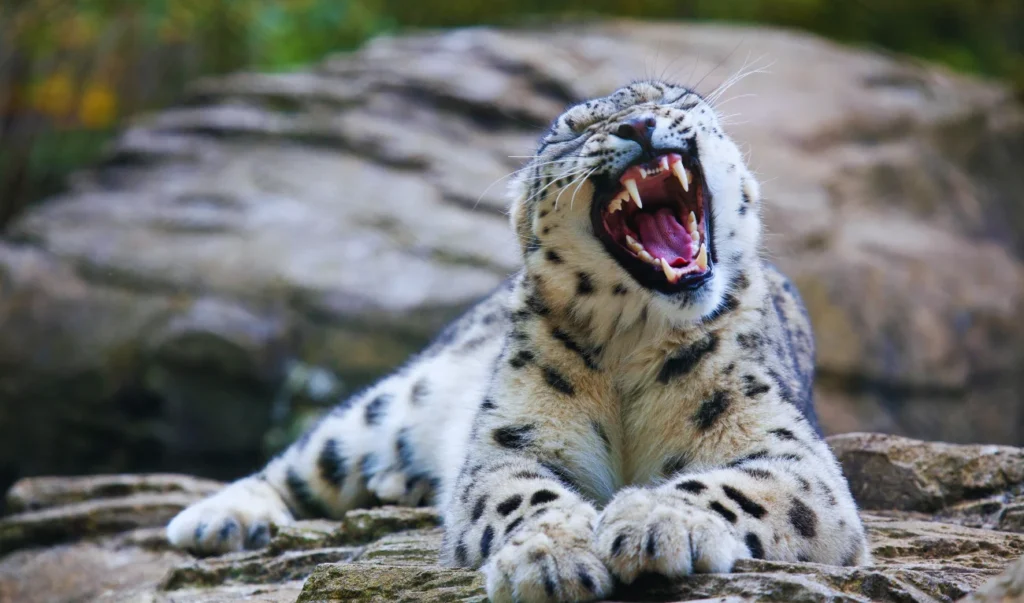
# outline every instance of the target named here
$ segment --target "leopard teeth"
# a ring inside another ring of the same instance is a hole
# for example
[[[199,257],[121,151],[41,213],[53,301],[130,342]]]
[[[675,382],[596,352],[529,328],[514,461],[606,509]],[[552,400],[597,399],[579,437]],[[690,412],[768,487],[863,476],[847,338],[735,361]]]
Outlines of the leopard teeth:
[[[612,214],[622,210],[623,203],[629,200],[629,196],[627,192],[623,190],[610,200],[606,209],[606,213]]]
[[[661,258],[654,258],[650,253],[646,251],[642,244],[629,235],[626,235],[626,242],[628,247],[642,260],[647,263],[658,266]]]
[[[683,187],[684,191],[689,192],[689,184],[692,179],[690,172],[683,166],[681,161],[676,161],[671,166],[673,172]]]
[[[705,270],[707,267],[707,258],[706,247],[703,242],[700,246],[699,252],[696,258],[696,264],[701,270]]]
[[[636,206],[642,209],[642,203],[635,179],[628,179],[623,183],[630,197]]]
[[[659,166],[651,168],[639,168],[642,179],[646,179],[660,174],[668,169],[667,165],[663,166]]]
[[[678,280],[680,275],[676,274],[672,267],[671,267],[667,261],[662,258],[659,258],[658,261],[663,272],[670,283],[675,284]]]

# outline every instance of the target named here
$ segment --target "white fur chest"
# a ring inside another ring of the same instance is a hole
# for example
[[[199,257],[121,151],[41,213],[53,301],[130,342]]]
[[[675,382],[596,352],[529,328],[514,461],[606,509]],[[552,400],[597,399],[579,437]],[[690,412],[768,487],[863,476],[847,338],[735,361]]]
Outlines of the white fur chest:
[[[701,455],[693,448],[700,444],[694,430],[692,419],[714,388],[713,369],[699,366],[684,378],[661,379],[666,360],[671,354],[663,350],[649,347],[623,356],[621,361],[609,367],[606,397],[600,422],[608,440],[606,454],[597,454],[592,450],[576,458],[585,476],[602,476],[599,484],[588,484],[600,495],[631,485],[644,485],[656,483],[675,472],[680,465],[688,465]]]

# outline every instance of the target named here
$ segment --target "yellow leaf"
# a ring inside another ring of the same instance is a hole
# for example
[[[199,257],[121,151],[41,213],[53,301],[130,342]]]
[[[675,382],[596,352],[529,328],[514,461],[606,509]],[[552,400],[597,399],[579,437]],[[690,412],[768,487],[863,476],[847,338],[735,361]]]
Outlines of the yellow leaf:
[[[78,119],[86,128],[103,128],[108,126],[116,119],[117,107],[117,99],[110,87],[100,83],[90,83],[85,89],[78,107]]]
[[[61,71],[49,75],[35,87],[32,100],[33,109],[54,118],[64,118],[71,112],[74,101],[74,87],[72,79],[69,73]]]

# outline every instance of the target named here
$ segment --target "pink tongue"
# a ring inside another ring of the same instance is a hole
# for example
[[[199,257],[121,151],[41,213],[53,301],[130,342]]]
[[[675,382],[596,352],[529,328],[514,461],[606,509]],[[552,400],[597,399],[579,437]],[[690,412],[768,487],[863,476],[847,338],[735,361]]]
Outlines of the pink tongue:
[[[646,212],[638,213],[635,217],[642,245],[653,257],[665,259],[671,266],[678,267],[690,262],[692,258],[691,237],[682,224],[678,222],[670,208],[663,208],[653,213]]]

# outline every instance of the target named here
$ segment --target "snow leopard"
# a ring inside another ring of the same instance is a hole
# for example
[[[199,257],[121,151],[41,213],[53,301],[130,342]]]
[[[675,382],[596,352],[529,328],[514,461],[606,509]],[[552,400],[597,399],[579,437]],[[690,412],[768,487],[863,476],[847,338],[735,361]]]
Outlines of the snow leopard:
[[[263,468],[182,511],[166,527],[171,543],[202,555],[264,546],[271,526],[314,517],[338,518],[351,509],[383,504],[440,506],[444,527],[441,563],[480,569],[492,602],[585,601],[607,597],[617,585],[651,573],[676,578],[698,572],[729,572],[741,558],[856,566],[870,563],[866,535],[841,468],[824,440],[813,406],[814,342],[809,316],[793,283],[763,256],[761,190],[736,143],[727,135],[711,102],[689,87],[647,79],[572,106],[557,117],[510,187],[510,219],[522,251],[522,269],[442,331],[430,345],[384,379],[341,402],[295,443]]]

